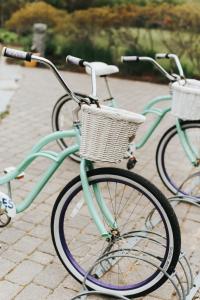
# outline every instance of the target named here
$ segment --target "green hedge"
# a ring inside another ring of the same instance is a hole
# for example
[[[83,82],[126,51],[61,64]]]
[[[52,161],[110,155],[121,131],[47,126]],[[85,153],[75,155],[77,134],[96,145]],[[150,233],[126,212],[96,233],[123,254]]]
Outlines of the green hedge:
[[[106,49],[102,47],[95,46],[90,40],[76,41],[70,41],[63,39],[57,37],[57,38],[50,35],[48,38],[47,42],[46,55],[51,58],[58,63],[62,65],[63,65],[64,60],[65,58],[68,54],[76,56],[89,61],[96,61],[94,60],[103,61],[109,63],[113,63],[112,54],[110,50],[111,49]]]

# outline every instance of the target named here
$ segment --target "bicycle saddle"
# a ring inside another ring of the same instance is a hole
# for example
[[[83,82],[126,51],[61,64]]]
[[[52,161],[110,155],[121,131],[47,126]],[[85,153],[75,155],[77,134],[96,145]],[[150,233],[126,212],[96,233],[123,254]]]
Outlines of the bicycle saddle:
[[[109,65],[103,62],[94,62],[90,63],[95,70],[96,76],[105,76],[113,74],[119,72],[119,70],[117,66],[113,65]],[[87,65],[85,68],[86,73],[90,75],[91,74],[91,70]]]

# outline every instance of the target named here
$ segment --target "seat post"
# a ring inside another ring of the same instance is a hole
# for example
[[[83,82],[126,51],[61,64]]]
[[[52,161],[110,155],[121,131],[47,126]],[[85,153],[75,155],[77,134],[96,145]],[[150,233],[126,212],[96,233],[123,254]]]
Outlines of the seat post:
[[[107,76],[103,76],[105,81],[107,90],[109,95],[109,98],[113,98],[113,96],[112,96],[110,88],[108,82]]]

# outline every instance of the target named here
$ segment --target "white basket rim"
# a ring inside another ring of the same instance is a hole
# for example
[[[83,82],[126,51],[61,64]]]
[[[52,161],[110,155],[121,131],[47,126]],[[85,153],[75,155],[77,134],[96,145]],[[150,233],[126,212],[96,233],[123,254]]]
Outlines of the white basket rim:
[[[185,93],[196,94],[200,94],[200,81],[195,79],[185,79],[187,80],[182,80],[174,82],[172,85],[172,89],[178,91],[184,92]],[[189,85],[189,86],[187,85],[188,83]]]
[[[140,114],[132,112],[122,109],[110,107],[103,105],[99,106],[101,107],[99,108],[95,105],[88,105],[84,104],[83,106],[82,104],[82,110],[85,111],[91,112],[94,114],[99,115],[97,114],[102,115],[102,114],[109,118],[114,118],[120,120],[125,120],[131,122],[133,122],[139,124],[143,123],[145,121],[146,117]]]

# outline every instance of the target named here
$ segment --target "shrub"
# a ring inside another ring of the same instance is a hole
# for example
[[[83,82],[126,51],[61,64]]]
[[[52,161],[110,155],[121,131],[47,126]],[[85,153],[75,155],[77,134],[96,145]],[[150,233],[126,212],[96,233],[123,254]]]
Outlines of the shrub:
[[[42,2],[34,2],[30,4],[28,4],[24,7],[20,9],[12,15],[12,17],[6,22],[6,26],[7,28],[16,32],[20,34],[26,34],[31,32],[33,24],[36,23],[46,23],[50,28],[53,27],[55,28],[61,26],[62,23],[66,22],[67,16],[67,15],[64,11],[60,10],[57,9],[52,6],[41,1]]]
[[[46,55],[53,58],[53,59],[57,61],[57,63],[64,65],[65,63],[65,59],[68,54],[79,57],[86,60],[91,61],[99,60],[100,61],[104,61],[108,63],[112,63],[112,55],[110,50],[99,46],[95,46],[90,40],[86,39],[81,41],[77,40],[72,40],[70,41],[66,39],[60,38],[58,36],[54,37],[54,41],[51,36],[48,40],[46,52]]]
[[[1,29],[0,32],[0,41],[5,44],[16,44],[18,42],[19,38],[19,37],[16,33]]]
[[[148,55],[153,56],[156,51],[174,52],[182,58],[187,69],[188,74],[196,74],[200,72],[200,38],[198,34],[200,26],[200,5],[197,3],[192,5],[187,3],[179,5],[176,3],[185,1],[173,0],[164,1],[156,0],[124,0],[82,1],[76,1],[72,0],[67,3],[75,4],[81,3],[87,6],[90,1],[93,5],[110,4],[110,6],[102,7],[94,7],[84,10],[75,11],[69,14],[43,2],[35,2],[28,5],[16,12],[7,23],[7,27],[17,32],[24,34],[23,43],[27,49],[30,45],[30,33],[34,22],[42,22],[47,23],[49,30],[47,45],[46,55],[64,64],[65,58],[68,53],[90,60],[101,60],[111,63],[118,63],[121,54],[131,54]],[[122,70],[131,75],[137,75],[155,73],[151,65],[142,63],[133,66],[132,64],[121,65]],[[52,3],[61,3],[61,0],[48,0]],[[140,2],[144,5],[135,5]],[[119,5],[122,1],[124,5]],[[104,40],[100,38],[104,35]]]

